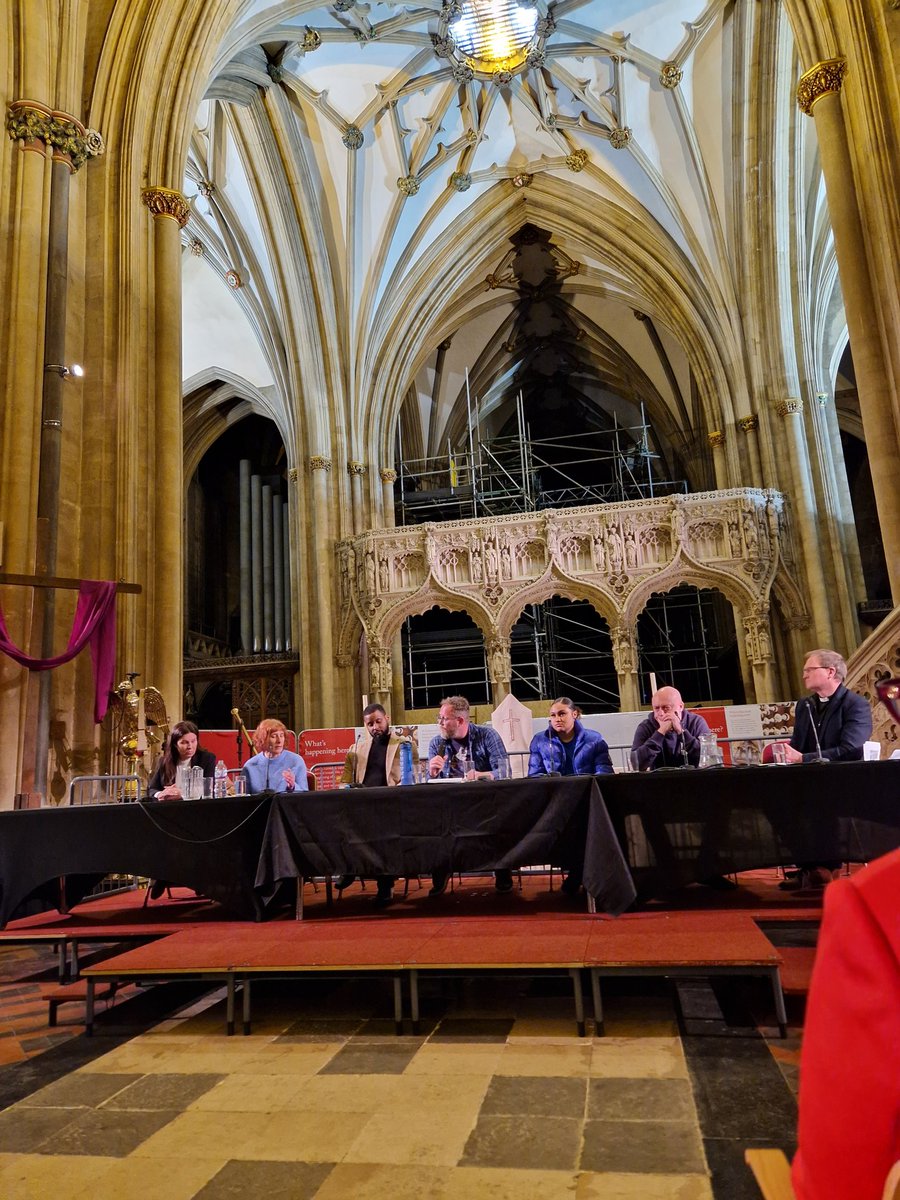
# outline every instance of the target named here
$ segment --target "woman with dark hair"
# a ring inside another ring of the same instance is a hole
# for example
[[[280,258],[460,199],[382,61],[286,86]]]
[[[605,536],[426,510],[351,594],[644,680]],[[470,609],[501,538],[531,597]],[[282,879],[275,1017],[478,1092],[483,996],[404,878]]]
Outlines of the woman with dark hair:
[[[573,775],[589,775],[613,773],[613,768],[607,744],[600,733],[584,727],[580,721],[581,711],[569,697],[559,697],[551,703],[548,730],[534,736],[531,742],[528,772],[529,776],[548,774]]]
[[[584,727],[580,721],[581,711],[569,697],[559,697],[550,704],[548,730],[535,735],[531,741],[528,771],[529,776],[558,774],[566,776],[614,773],[606,741],[599,732]],[[563,881],[562,889],[565,894],[575,897],[581,889],[581,871],[573,868]]]
[[[180,721],[173,726],[163,752],[148,786],[150,797],[159,800],[171,800],[184,799],[176,783],[176,771],[179,766],[201,766],[205,778],[213,778],[216,764],[214,753],[199,748],[199,731],[197,726],[189,721]]]

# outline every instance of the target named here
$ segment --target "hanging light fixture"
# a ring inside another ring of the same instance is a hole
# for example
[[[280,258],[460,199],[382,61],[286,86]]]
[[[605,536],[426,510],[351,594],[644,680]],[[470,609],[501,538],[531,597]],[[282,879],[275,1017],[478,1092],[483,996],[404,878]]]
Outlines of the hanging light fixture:
[[[553,27],[552,19],[547,15],[545,0],[444,0],[438,35],[432,39],[436,54],[451,61],[454,77],[461,81],[474,76],[491,77],[500,84],[506,84],[516,72],[543,62],[543,42]]]

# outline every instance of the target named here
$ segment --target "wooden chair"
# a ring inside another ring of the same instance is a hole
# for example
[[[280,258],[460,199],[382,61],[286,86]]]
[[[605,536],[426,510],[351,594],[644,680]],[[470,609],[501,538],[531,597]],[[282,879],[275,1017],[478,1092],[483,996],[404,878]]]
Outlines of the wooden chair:
[[[792,1186],[790,1165],[783,1151],[776,1149],[747,1149],[745,1153],[745,1161],[750,1166],[764,1200],[797,1200]],[[900,1162],[896,1162],[888,1174],[881,1200],[900,1200]]]

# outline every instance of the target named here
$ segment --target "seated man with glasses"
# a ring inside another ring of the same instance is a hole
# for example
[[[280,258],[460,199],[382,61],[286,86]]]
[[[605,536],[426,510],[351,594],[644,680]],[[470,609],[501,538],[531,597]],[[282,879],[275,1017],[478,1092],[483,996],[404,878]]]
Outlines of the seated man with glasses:
[[[440,705],[438,720],[441,732],[433,737],[429,745],[428,767],[430,778],[493,778],[493,772],[501,770],[507,760],[507,751],[499,734],[490,727],[471,723],[469,719],[470,705],[465,697],[457,695],[445,698]],[[495,874],[495,886],[498,892],[510,892],[513,886],[512,875],[509,870],[497,870]],[[446,873],[434,873],[430,895],[441,895],[446,888],[448,877]]]

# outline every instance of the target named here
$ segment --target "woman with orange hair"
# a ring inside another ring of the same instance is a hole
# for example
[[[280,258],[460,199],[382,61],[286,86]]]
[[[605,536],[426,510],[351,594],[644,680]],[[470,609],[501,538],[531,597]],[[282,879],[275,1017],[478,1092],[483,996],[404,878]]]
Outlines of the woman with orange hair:
[[[257,793],[268,791],[289,792],[308,790],[306,765],[302,757],[284,748],[286,727],[279,719],[263,719],[253,734],[253,742],[258,752],[243,765],[243,775],[246,781],[248,792]]]

